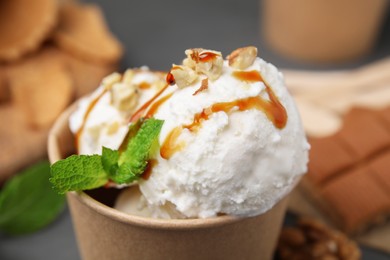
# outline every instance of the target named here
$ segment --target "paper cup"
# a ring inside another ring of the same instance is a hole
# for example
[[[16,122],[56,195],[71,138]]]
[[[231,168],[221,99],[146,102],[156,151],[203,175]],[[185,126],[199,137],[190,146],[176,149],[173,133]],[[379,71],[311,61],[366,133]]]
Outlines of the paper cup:
[[[315,1],[309,0],[295,0],[291,1],[275,0],[262,0],[261,13],[261,24],[264,38],[270,47],[282,54],[295,59],[316,62],[340,62],[356,59],[369,52],[373,47],[382,23],[389,0],[341,0],[337,1],[319,0]]]
[[[182,260],[201,259],[271,259],[275,248],[286,209],[287,199],[283,199],[270,210],[260,216],[242,218],[230,216],[221,216],[205,219],[155,219],[128,215],[112,208],[115,198],[118,194],[118,190],[101,188],[93,191],[83,192],[69,192],[67,196],[80,253],[83,259],[113,259],[117,260],[124,259],[178,259]],[[49,135],[48,149],[50,161],[53,163],[69,155],[73,148],[73,137],[68,127],[68,117],[74,109],[74,105],[61,115],[54,125]]]

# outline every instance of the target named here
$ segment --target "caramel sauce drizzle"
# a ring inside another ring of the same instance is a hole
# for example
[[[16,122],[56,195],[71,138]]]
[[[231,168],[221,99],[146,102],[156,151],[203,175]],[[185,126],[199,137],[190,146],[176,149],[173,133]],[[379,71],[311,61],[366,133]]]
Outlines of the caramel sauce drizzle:
[[[136,122],[139,118],[140,119],[145,112],[153,102],[154,101],[171,85],[169,84],[168,84],[165,86],[149,100],[136,111],[131,117],[129,121],[130,121],[130,123]],[[169,73],[167,76],[168,77]]]
[[[171,93],[163,97],[154,103],[153,104],[150,108],[145,116],[145,118],[149,118],[153,117],[156,112],[158,111],[159,107],[169,99],[173,94],[174,93]]]
[[[208,89],[208,78],[206,78],[201,81],[201,85],[200,88],[195,91],[192,95],[194,96],[203,91]]]
[[[218,55],[218,54],[211,52],[206,51],[199,54],[199,51],[197,50],[192,50],[194,51],[190,54],[192,61],[193,59],[196,63],[203,62],[207,62],[211,61],[217,57]]]
[[[183,127],[179,126],[173,129],[168,135],[165,140],[160,149],[160,153],[161,157],[165,159],[169,159],[172,155],[183,148],[184,148],[185,144],[186,143],[182,142],[178,143],[177,140],[181,133],[183,129]]]
[[[157,165],[158,161],[155,159],[150,159],[147,164],[145,171],[142,173],[141,178],[145,180],[148,180],[151,175],[153,167]]]
[[[168,73],[166,77],[166,81],[168,85],[174,85],[176,83],[175,80],[175,79],[172,73],[170,72],[173,70],[175,70],[182,69],[178,66],[173,66],[169,72]]]
[[[169,72],[166,77],[166,82],[167,84],[157,93],[149,100],[136,111],[131,117],[129,121],[131,123],[135,122],[142,117],[142,116],[151,104],[171,85],[175,85],[175,81],[174,77],[171,72]],[[154,114],[162,103],[164,103],[171,95],[171,94],[164,97],[155,103],[149,111],[147,115],[143,117],[149,118],[154,115]],[[174,67],[170,70],[179,69],[180,69],[180,67]]]
[[[182,149],[185,144],[176,142],[183,129],[187,129],[190,131],[197,131],[204,120],[208,120],[210,116],[214,113],[222,111],[228,113],[235,107],[237,107],[239,111],[243,111],[251,109],[257,109],[263,111],[267,117],[274,125],[276,127],[280,129],[284,128],[287,122],[287,113],[285,108],[279,101],[273,91],[263,79],[258,71],[235,71],[232,76],[243,81],[250,82],[263,82],[265,85],[265,89],[269,97],[269,101],[259,96],[236,100],[231,102],[222,102],[214,104],[213,105],[202,110],[203,111],[195,115],[193,121],[191,124],[178,127],[175,128],[169,133],[160,150],[161,158],[168,159],[176,152]]]
[[[202,62],[208,62],[214,60],[218,55],[218,54],[211,52],[204,52],[198,55],[198,57],[199,61]]]
[[[163,97],[154,103],[153,102],[171,85],[175,84],[175,80],[172,74],[169,72],[166,77],[166,80],[167,84],[157,93],[149,100],[136,111],[132,116],[129,121],[133,123],[137,122],[141,117],[147,118],[151,118],[157,111],[161,105],[169,99],[173,94],[174,93],[171,93]],[[156,165],[157,165],[157,160],[153,159],[150,159],[147,164],[147,167],[141,177],[142,178],[146,180],[149,179],[150,176],[152,172],[152,168]],[[123,151],[124,149],[124,144],[123,142],[120,147]],[[149,108],[148,112],[143,117],[143,115],[148,108]],[[127,143],[126,139],[123,141]]]
[[[151,86],[151,84],[147,82],[142,82],[137,86],[141,89],[149,89]]]
[[[107,91],[107,89],[104,89],[96,98],[92,100],[88,106],[86,111],[84,115],[82,124],[78,131],[76,132],[75,137],[75,142],[76,152],[79,153],[79,144],[81,136],[82,133],[85,127],[85,125],[90,113],[97,103],[101,98]]]
[[[176,84],[173,75],[169,72],[167,75],[166,80],[167,84],[147,102],[140,108],[136,111],[130,119],[131,123],[138,121],[151,104],[171,85]],[[75,135],[75,146],[78,154],[79,146],[79,141],[89,115],[97,103],[101,98],[107,91],[105,88],[104,91],[91,101],[85,113],[83,118],[83,122],[81,126]],[[173,95],[173,92],[156,101],[150,108],[147,113],[144,117],[149,118],[153,116],[157,111],[159,107]],[[153,167],[157,164],[157,160],[153,159],[148,161],[147,167],[141,177],[146,180],[150,177]],[[145,89],[150,88],[150,84],[146,82],[142,82],[139,86],[140,89]],[[124,144],[128,141],[124,141],[119,148],[120,152],[124,150]],[[110,185],[110,181],[106,185],[108,188]],[[126,140],[129,138],[124,138]]]
[[[270,121],[273,122],[274,126],[280,129],[284,128],[287,122],[288,115],[285,107],[281,104],[279,100],[271,88],[258,71],[233,71],[233,76],[244,81],[251,82],[263,82],[265,86],[266,91],[270,100],[266,100],[260,97],[248,98],[248,103],[253,105],[247,109],[256,108],[263,111],[267,116]]]

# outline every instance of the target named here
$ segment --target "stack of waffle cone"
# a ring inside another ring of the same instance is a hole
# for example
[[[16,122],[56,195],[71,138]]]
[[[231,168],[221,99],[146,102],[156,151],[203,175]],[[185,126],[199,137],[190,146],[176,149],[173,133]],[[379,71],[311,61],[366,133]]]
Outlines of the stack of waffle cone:
[[[36,51],[54,28],[58,19],[58,2],[51,0],[37,0],[33,1],[25,0],[0,1],[0,33],[3,37],[0,37],[0,61],[4,61],[8,62],[17,60],[27,54]]]
[[[45,151],[47,134],[51,125],[60,113],[75,99],[90,92],[98,86],[102,78],[117,69],[123,50],[121,43],[112,35],[107,26],[102,13],[98,6],[91,4],[82,4],[75,1],[40,0],[33,1],[21,0],[1,0],[0,5],[0,32],[2,36],[0,40],[0,114],[2,119],[7,119],[7,124],[0,125],[0,143],[3,149],[0,153],[0,185],[13,174],[27,166],[47,156]],[[8,157],[12,154],[12,160]]]

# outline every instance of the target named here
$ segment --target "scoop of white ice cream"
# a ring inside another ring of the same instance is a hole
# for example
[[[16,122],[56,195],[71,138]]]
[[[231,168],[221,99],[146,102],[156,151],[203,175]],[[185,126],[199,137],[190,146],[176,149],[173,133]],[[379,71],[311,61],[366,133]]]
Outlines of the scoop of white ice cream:
[[[167,78],[174,84],[156,88],[154,98],[149,102],[151,94],[138,88],[139,101],[136,107],[130,112],[119,111],[112,101],[112,91],[107,91],[97,102],[86,119],[87,105],[80,104],[80,108],[71,118],[71,130],[79,135],[79,149],[81,153],[99,153],[102,145],[117,149],[123,139],[129,118],[135,120],[140,116],[151,116],[165,121],[159,135],[160,153],[156,155],[149,177],[138,181],[141,197],[146,203],[153,217],[167,218],[167,213],[164,208],[174,209],[178,212],[168,215],[206,218],[222,213],[231,215],[250,216],[260,214],[271,208],[292,189],[302,174],[306,172],[309,145],[306,140],[297,109],[284,84],[282,75],[274,66],[256,57],[257,51],[252,47],[236,50],[224,61],[220,53],[199,49],[187,50],[187,57],[182,66],[174,66]],[[118,123],[117,131],[109,136],[105,128],[114,121]],[[83,102],[90,104],[102,90],[98,90],[94,96]],[[87,131],[97,125],[101,125],[98,131]]]

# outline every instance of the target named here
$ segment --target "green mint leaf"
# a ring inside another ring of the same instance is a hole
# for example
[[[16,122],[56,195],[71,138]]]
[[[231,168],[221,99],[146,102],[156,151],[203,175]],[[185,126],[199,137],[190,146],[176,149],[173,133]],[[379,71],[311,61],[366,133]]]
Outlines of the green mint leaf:
[[[0,192],[0,230],[8,234],[15,235],[20,235],[30,233],[39,230],[53,221],[63,211],[65,203],[65,197],[56,193],[53,189],[49,181],[50,171],[50,163],[46,161],[37,164],[29,168],[7,181]]]
[[[56,191],[60,193],[64,193],[68,191],[76,191],[92,189],[100,187],[104,185],[108,180],[108,174],[104,170],[102,162],[101,156],[97,155],[73,155],[65,159],[58,161],[51,166],[51,176],[50,180],[54,187]]]
[[[156,145],[158,138],[160,132],[164,121],[155,119],[146,119],[142,124],[135,136],[131,138],[127,145],[126,149],[120,156],[118,162],[119,166],[119,170],[117,174],[111,177],[115,182],[120,184],[125,183],[129,183],[139,178],[144,171],[148,164],[151,154],[151,150],[155,150]]]
[[[143,166],[139,166],[133,165],[130,163],[123,163],[119,168],[117,175],[113,176],[113,180],[117,183],[119,184],[130,183],[135,181],[139,178],[143,171],[137,171],[137,169],[139,169],[146,168],[147,164],[147,162],[145,162]]]
[[[158,138],[163,122],[162,120],[150,119],[145,120],[140,120],[129,126],[129,131],[118,151],[103,147],[102,156],[98,155],[73,155],[63,160],[58,161],[51,166],[51,176],[50,180],[57,192],[61,194],[70,191],[75,191],[93,189],[103,186],[110,179],[119,184],[129,183],[138,179],[142,174],[148,165],[148,161],[152,155],[157,150],[158,144]]]
[[[138,120],[137,121],[137,122],[130,125],[129,128],[129,129],[122,143],[119,148],[119,152],[122,152],[126,150],[128,145],[130,141],[137,133],[141,127],[142,123],[143,125],[144,120],[142,118]]]
[[[106,147],[103,147],[102,151],[102,155],[101,159],[104,171],[110,176],[111,176],[115,175],[118,170],[119,166],[118,167],[119,151],[110,149]]]

